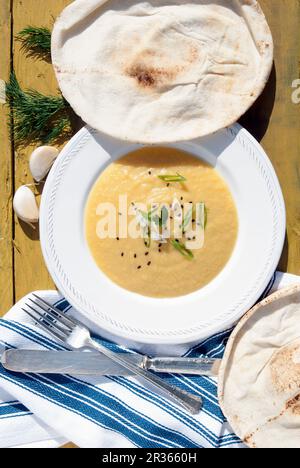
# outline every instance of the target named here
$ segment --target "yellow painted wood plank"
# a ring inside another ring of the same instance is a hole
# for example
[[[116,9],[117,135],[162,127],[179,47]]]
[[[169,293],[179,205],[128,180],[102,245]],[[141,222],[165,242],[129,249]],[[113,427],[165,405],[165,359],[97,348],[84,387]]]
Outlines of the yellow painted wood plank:
[[[17,300],[32,290],[54,288],[54,285],[45,267],[40,248],[39,236],[37,231],[33,231],[15,218],[15,243],[17,248],[15,252],[15,291]],[[48,94],[53,94],[57,93],[57,85],[51,64],[26,55],[17,41],[14,41],[14,46],[13,50],[14,58],[14,68],[17,76],[22,86],[34,88],[41,92]],[[47,2],[38,2],[35,0],[14,0],[13,11],[13,15],[14,35],[18,33],[21,29],[28,25],[52,27],[53,20],[71,0],[47,0]],[[25,183],[31,183],[33,182],[28,170],[28,160],[33,147],[18,149],[15,156],[15,185],[17,187]],[[74,448],[74,444],[69,444],[65,448]]]
[[[242,121],[242,122],[261,142],[273,163],[282,187],[287,207],[287,240],[280,266],[281,270],[300,275],[300,104],[292,103],[292,83],[299,78],[300,52],[300,2],[296,0],[261,0],[260,2],[268,20],[273,34],[275,46],[275,67],[268,85],[262,97]]]
[[[13,250],[12,237],[13,233],[12,228],[12,210],[11,206],[12,196],[12,151],[7,124],[7,109],[2,102],[5,100],[3,82],[1,81],[2,85],[2,92],[0,100],[0,148],[1,152],[0,157],[0,315],[4,314],[13,304]],[[0,0],[0,42],[1,46],[0,63],[0,80],[8,80],[10,72],[11,52],[11,4],[10,0]]]
[[[15,223],[15,284],[16,300],[33,290],[54,288],[54,285],[45,267],[41,252],[38,231],[34,231],[16,218]],[[26,88],[32,88],[46,94],[54,94],[58,93],[57,84],[51,64],[26,54],[18,41],[14,39],[14,68],[21,85]],[[71,0],[49,0],[40,2],[35,0],[13,0],[13,14],[14,36],[27,25],[52,27],[54,19]],[[25,148],[17,148],[15,156],[15,184],[16,188],[25,183],[33,183],[32,179],[28,169],[28,159],[34,147],[30,146]]]

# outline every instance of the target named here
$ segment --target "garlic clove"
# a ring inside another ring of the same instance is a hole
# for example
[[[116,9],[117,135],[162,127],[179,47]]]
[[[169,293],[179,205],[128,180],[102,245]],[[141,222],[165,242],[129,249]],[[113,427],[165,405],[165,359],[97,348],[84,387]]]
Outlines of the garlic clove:
[[[38,182],[42,181],[46,177],[52,166],[59,153],[59,152],[56,148],[49,146],[42,146],[34,150],[30,158],[29,165],[31,173],[34,179]]]
[[[21,220],[30,225],[34,228],[33,224],[37,223],[39,219],[39,209],[33,192],[29,187],[24,185],[24,186],[19,187],[14,196],[13,203],[13,207],[16,214]]]

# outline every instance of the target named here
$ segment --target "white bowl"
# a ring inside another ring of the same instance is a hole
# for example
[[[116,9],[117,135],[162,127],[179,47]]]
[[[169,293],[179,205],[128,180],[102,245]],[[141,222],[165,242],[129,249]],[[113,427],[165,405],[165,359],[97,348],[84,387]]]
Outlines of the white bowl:
[[[238,239],[232,257],[222,272],[207,286],[189,295],[168,299],[155,299],[136,294],[123,289],[112,282],[97,266],[88,248],[84,232],[84,210],[89,193],[99,175],[112,161],[141,146],[119,141],[86,127],[81,130],[68,144],[58,157],[47,180],[42,197],[40,227],[42,249],[48,269],[60,291],[75,308],[106,337],[124,344],[141,343],[166,345],[177,344],[191,345],[234,324],[261,296],[276,268],[283,248],[286,225],[283,196],[274,170],[264,151],[251,135],[238,124],[203,139],[167,145],[189,152],[213,165],[226,181],[236,202],[239,218],[239,228]]]

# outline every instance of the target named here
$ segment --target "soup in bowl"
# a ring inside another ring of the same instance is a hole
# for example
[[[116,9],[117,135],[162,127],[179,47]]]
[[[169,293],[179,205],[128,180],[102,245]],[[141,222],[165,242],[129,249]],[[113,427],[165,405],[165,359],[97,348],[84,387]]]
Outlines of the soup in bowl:
[[[90,251],[98,267],[115,283],[125,289],[142,295],[157,298],[168,298],[187,295],[202,288],[212,281],[224,268],[232,255],[238,234],[238,218],[235,203],[228,186],[215,168],[198,158],[179,149],[153,146],[140,148],[111,163],[101,174],[92,189],[87,202],[85,214],[85,234]]]

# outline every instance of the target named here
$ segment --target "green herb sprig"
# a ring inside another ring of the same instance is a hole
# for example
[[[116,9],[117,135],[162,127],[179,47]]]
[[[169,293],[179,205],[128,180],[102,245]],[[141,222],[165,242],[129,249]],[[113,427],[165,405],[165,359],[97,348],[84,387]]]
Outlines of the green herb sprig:
[[[203,224],[202,226],[204,230],[206,229],[208,220],[208,209],[205,203],[203,202],[199,203],[203,206],[204,215],[203,220]]]
[[[13,135],[16,145],[25,144],[29,141],[33,142],[50,143],[54,142],[60,138],[64,133],[69,134],[71,131],[71,122],[68,112],[69,106],[62,96],[50,96],[44,95],[35,90],[29,89],[25,91],[21,89],[18,81],[14,73],[12,73],[9,81],[6,85],[6,95],[10,108],[10,128]]]
[[[167,183],[178,182],[183,183],[184,181],[185,183],[187,179],[183,176],[178,173],[175,175],[159,175],[158,178]]]
[[[151,231],[149,227],[148,226],[144,232],[144,243],[147,248],[150,248],[151,246]]]
[[[155,215],[152,219],[153,223],[162,228],[163,227],[166,225],[169,218],[169,213],[168,209],[164,206],[163,205],[160,215]]]
[[[206,229],[208,221],[208,209],[206,205],[204,203],[204,229]]]
[[[24,48],[30,52],[35,55],[42,56],[49,59],[51,58],[51,31],[47,28],[43,27],[27,26],[17,34],[16,38],[22,43]]]
[[[186,214],[184,217],[182,225],[182,226],[184,232],[186,228],[186,226],[187,228],[190,223],[192,219],[193,211],[192,207]]]
[[[170,242],[173,247],[178,251],[186,258],[189,260],[191,260],[195,257],[194,256],[191,250],[187,249],[184,244],[177,240],[171,240]]]

